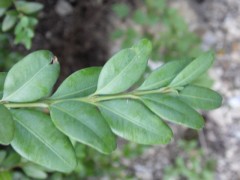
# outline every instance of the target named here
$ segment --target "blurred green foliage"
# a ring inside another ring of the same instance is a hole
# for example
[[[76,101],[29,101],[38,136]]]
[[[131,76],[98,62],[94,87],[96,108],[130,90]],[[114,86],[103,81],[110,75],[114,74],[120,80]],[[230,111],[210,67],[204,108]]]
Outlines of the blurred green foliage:
[[[43,5],[39,3],[35,2],[31,2],[20,0],[1,0],[0,5],[0,18],[2,19],[0,24],[1,28],[0,35],[4,35],[7,32],[11,32],[12,30],[15,36],[14,43],[17,44],[22,44],[28,49],[30,49],[32,44],[32,39],[34,36],[34,30],[38,22],[36,15],[43,7]]]
[[[151,57],[152,60],[157,60],[166,61],[178,59],[198,56],[202,52],[200,48],[200,38],[193,33],[189,31],[189,28],[187,24],[180,14],[174,9],[169,6],[166,0],[143,0],[141,7],[131,11],[131,7],[126,4],[121,3],[119,4],[115,4],[112,9],[119,18],[124,22],[128,21],[124,27],[120,27],[112,33],[112,38],[115,40],[120,39],[121,41],[122,48],[130,47],[132,44],[142,38],[147,38],[152,41],[153,45],[153,51]]]
[[[59,180],[63,180],[67,179],[69,180],[93,178],[97,179],[105,177],[112,179],[134,179],[134,175],[122,162],[122,158],[130,159],[135,158],[142,154],[148,146],[142,145],[138,145],[134,143],[129,143],[123,142],[121,148],[115,151],[109,155],[105,155],[93,149],[79,143],[75,144],[76,148],[76,152],[78,160],[78,165],[74,172],[70,174],[65,174],[52,171],[30,162],[22,158],[14,151],[10,148],[0,150],[0,180],[2,176],[6,179],[3,180],[22,179],[26,180],[34,178],[39,179]]]
[[[7,34],[0,34],[0,66],[0,70],[2,71],[6,71],[10,69],[18,60],[22,59],[23,55],[19,53],[11,50],[11,37]]]
[[[194,140],[190,141],[184,141],[182,140],[178,142],[178,147],[180,152],[177,157],[174,161],[172,165],[165,168],[164,171],[164,175],[163,179],[166,180],[179,180],[183,179],[192,180],[214,180],[216,162],[212,158],[206,157],[206,156],[201,148],[197,146],[197,141]]]

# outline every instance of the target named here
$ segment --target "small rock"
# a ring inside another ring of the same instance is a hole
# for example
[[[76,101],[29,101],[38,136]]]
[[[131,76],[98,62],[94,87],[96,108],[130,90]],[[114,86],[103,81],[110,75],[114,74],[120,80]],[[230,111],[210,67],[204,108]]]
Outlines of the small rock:
[[[73,8],[67,1],[63,0],[58,0],[58,1],[55,7],[55,11],[56,11],[58,15],[63,16],[65,16],[71,14],[73,12]]]
[[[233,108],[240,108],[240,96],[235,96],[237,97],[233,97],[229,99],[228,104]]]

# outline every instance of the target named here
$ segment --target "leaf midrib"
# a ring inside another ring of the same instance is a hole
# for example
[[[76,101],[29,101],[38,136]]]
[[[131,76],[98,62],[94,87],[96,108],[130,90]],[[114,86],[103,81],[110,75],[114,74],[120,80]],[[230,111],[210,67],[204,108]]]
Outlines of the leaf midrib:
[[[90,89],[94,87],[97,87],[97,85],[93,85],[91,86],[90,86],[86,88],[82,89],[78,91],[73,92],[62,96],[57,96],[57,94],[55,98],[53,95],[53,99],[58,98],[58,99],[61,98],[65,98],[69,96],[74,96],[72,95],[78,94],[86,90]]]
[[[97,90],[97,93],[103,91],[104,89],[108,89],[108,86],[110,86],[112,82],[119,78],[120,74],[121,75],[126,71],[127,71],[128,68],[129,70],[129,66],[136,61],[137,58],[138,60],[138,56],[139,57],[141,53],[138,54],[137,50],[133,49],[132,49],[136,54],[134,58],[127,64],[128,65],[124,67],[122,71],[118,74],[109,82],[102,88],[99,90]]]
[[[203,70],[201,69],[206,69],[204,68],[209,66],[209,63],[207,63],[206,66],[202,66],[196,70],[194,71],[195,70],[191,71],[194,72],[190,75],[189,75],[185,78],[179,81],[177,81],[178,82],[174,85],[178,86],[176,85],[181,85],[182,82],[187,81],[193,77],[191,76],[193,76],[199,72]],[[191,65],[193,64],[189,64],[187,67],[182,70],[170,84],[171,85],[175,83],[176,81],[176,79],[178,79],[180,75],[183,75],[180,73],[184,73],[182,72],[186,73],[187,70],[192,68]]]
[[[140,122],[136,122],[134,119],[130,118],[129,118],[123,114],[117,111],[113,111],[113,109],[111,109],[101,104],[100,106],[101,106],[107,110],[125,119],[131,123],[134,124],[142,129],[146,130],[147,132],[151,131],[149,132],[152,133],[158,136],[160,135],[157,133],[156,134],[156,130],[158,133],[158,130],[157,129],[153,129],[148,127],[150,129],[145,128],[145,125],[141,124]],[[158,119],[158,120],[162,121],[159,119]]]
[[[186,117],[187,119],[188,116],[180,111],[181,110],[176,109],[173,107],[169,105],[158,102],[151,99],[146,99],[152,101],[153,103],[160,104],[164,106],[165,106],[171,110],[175,111],[180,114],[184,117]],[[172,122],[181,122],[181,124],[187,121],[182,120],[184,121],[173,121],[168,118],[164,117],[164,119],[165,119]],[[161,112],[161,115],[162,116],[165,116],[163,115],[162,114]]]
[[[210,102],[212,102],[215,103],[213,102],[217,103],[218,101],[213,99],[201,97],[193,96],[192,95],[180,94],[180,96],[193,98],[198,99],[204,100]]]
[[[163,82],[168,80],[171,79],[176,76],[174,75],[168,78],[163,79],[162,80],[155,83],[153,83],[149,85],[145,85],[145,87],[143,86],[143,88],[139,88],[139,89],[144,89],[145,90],[145,89],[151,89],[151,88],[160,88],[160,87],[155,87],[157,85],[161,84]],[[144,84],[143,85],[144,85]]]
[[[11,97],[13,96],[27,86],[40,72],[46,68],[49,64],[47,63],[46,65],[41,68],[38,72],[33,75],[35,76],[33,76],[28,80],[20,87],[11,94],[4,98],[4,100],[6,100]]]
[[[59,154],[51,145],[52,144],[49,144],[37,133],[31,130],[32,129],[28,127],[23,123],[15,116],[14,118],[19,120],[15,121],[19,124],[29,132],[37,139],[47,147],[52,152],[67,165],[72,169],[72,165],[60,155]]]
[[[58,107],[55,105],[56,106],[51,106],[59,110],[59,111],[63,111],[61,112],[65,113],[74,119],[78,121],[76,122],[79,122],[88,129],[94,134],[95,134],[95,135],[98,139],[98,141],[99,139],[101,143],[102,142],[105,146],[106,148],[108,146],[102,139],[99,134],[98,134],[95,132],[90,128],[89,128],[87,124],[85,124],[77,119],[77,118],[72,115],[68,112],[63,110],[63,109]],[[87,144],[91,146],[91,144],[87,143]],[[86,143],[85,141],[84,143]]]
[[[179,121],[172,121],[168,119],[165,119],[172,122],[176,122],[177,124],[181,124],[186,125],[189,127],[188,123],[187,125],[186,123],[187,122],[191,122],[191,123],[191,127],[193,128],[197,128],[201,126],[199,125],[203,126],[202,125],[198,123],[194,124],[192,124],[193,123],[197,122],[199,121],[190,120],[193,118],[187,114],[186,114],[183,116],[187,118],[191,121],[182,121],[179,123],[178,123]],[[169,105],[161,103],[155,100],[147,98],[147,99],[156,103],[160,103],[159,104],[167,106],[167,107],[176,111],[182,114],[185,114],[180,112],[182,111],[179,111],[173,108]],[[191,110],[193,114],[194,112],[194,117],[199,120],[200,123],[200,119],[202,122],[202,119],[198,117],[197,111],[196,113],[192,108]],[[185,104],[184,106],[186,106]]]

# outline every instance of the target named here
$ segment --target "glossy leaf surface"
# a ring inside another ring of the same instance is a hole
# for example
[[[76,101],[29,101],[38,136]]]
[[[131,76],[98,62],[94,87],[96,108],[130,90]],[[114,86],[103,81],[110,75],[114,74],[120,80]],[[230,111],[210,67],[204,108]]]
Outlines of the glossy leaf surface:
[[[151,52],[152,47],[150,42],[148,40],[144,39],[132,47],[133,48],[123,50],[113,56],[104,66],[100,74],[97,90],[96,94],[113,94],[122,92],[130,88],[133,84],[137,82],[144,72],[146,68],[148,59]]]
[[[66,102],[57,103],[52,105],[50,110],[52,119],[57,127],[64,133],[68,136],[80,142],[88,145],[98,150],[103,153],[109,153],[113,151],[116,147],[115,137],[106,121],[103,118],[97,108],[92,105],[76,101],[64,101]]]
[[[0,144],[7,145],[12,141],[14,134],[14,124],[11,113],[9,111],[4,105],[0,104]]]
[[[100,67],[92,67],[84,69],[83,69],[76,72],[69,76],[60,86],[51,98],[54,99],[72,98],[77,97],[82,97],[87,96],[95,92],[96,91],[98,79],[101,69]]]
[[[49,116],[41,112],[33,110],[11,110],[15,121],[16,126],[15,135],[13,140],[11,144],[15,151],[19,153],[23,157],[33,162],[51,169],[63,172],[69,172],[73,170],[76,166],[76,160],[74,151],[71,143],[68,138],[59,131],[53,124]]]
[[[214,55],[212,53],[208,52],[209,53],[205,53],[195,59],[184,68],[173,80],[170,85],[175,87],[178,86],[183,86],[188,84],[197,78],[201,75],[208,70],[213,63],[214,59]]]
[[[41,51],[36,51],[30,54],[13,66],[8,73],[5,82],[4,87],[3,100],[7,101],[18,102],[28,102],[37,100],[43,98],[47,96],[51,93],[52,88],[56,81],[58,77],[60,68],[58,62],[54,58],[52,53],[48,51],[44,50],[39,50]]]
[[[204,125],[204,121],[200,114],[183,102],[179,100],[175,97],[173,97],[161,94],[151,94],[153,95],[148,95],[142,96],[143,101],[149,108],[153,112],[165,120],[179,124],[195,129],[199,129],[203,127]]]
[[[222,97],[216,92],[210,89],[202,87],[190,85],[186,87],[179,93],[179,95],[180,99],[185,102],[186,102],[191,106],[198,109],[210,110],[213,109],[220,107],[222,103]]]
[[[175,77],[190,61],[191,60],[176,60],[178,61],[174,61],[167,63],[164,65],[155,70],[148,76],[144,82],[138,89],[139,90],[148,90],[157,89],[168,85]]]
[[[105,118],[108,122],[111,128],[115,134],[128,140],[142,144],[164,144],[168,143],[171,139],[172,135],[172,131],[160,118],[155,115],[142,104],[134,100],[126,99],[120,100],[103,101],[99,105],[101,112]]]

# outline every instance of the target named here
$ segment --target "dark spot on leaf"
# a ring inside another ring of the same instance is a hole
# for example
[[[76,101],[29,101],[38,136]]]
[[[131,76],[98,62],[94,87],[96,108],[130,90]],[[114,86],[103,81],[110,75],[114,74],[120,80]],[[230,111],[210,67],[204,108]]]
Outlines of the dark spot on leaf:
[[[58,60],[56,56],[54,56],[51,61],[50,64],[53,64],[58,63]]]

